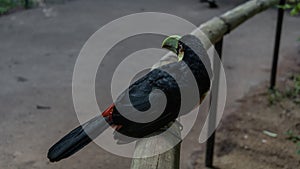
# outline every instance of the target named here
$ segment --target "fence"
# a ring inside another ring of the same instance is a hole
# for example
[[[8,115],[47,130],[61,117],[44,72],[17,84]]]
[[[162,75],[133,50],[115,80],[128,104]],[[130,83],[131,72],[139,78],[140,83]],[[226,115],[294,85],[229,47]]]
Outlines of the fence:
[[[208,49],[210,44],[215,44],[216,51],[217,51],[220,57],[222,54],[223,36],[227,34],[236,28],[241,24],[253,16],[277,4],[284,5],[286,0],[251,0],[229,11],[218,17],[215,17],[203,24],[191,33],[199,38],[203,43],[205,48]],[[140,158],[133,158],[131,168],[134,169],[179,169],[180,153],[180,143],[175,146],[175,147],[164,153],[152,157]],[[280,40],[284,10],[279,7],[278,12],[274,50],[270,83],[270,89],[274,89],[276,78]],[[161,144],[172,144],[174,137],[150,137],[137,142],[134,156],[143,157],[143,154],[150,150],[155,151],[158,143]],[[207,141],[205,163],[206,167],[213,167],[214,144],[216,132],[214,132]],[[169,55],[165,55],[155,67],[170,63],[176,61],[176,60]],[[211,111],[209,118],[209,126],[215,126],[216,111]],[[180,138],[180,132],[178,126],[171,129],[173,133],[177,133]],[[214,69],[214,76],[218,78],[219,71]],[[207,42],[203,36],[203,32],[211,42]],[[212,102],[212,108],[216,107],[216,102]],[[218,80],[212,84],[214,85],[218,85]]]

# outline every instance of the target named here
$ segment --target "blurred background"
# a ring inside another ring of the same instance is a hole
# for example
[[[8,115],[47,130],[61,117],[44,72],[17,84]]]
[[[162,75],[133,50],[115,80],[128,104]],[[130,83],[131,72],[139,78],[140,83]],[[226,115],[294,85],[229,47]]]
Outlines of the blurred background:
[[[35,0],[29,1],[28,10],[24,10],[24,2],[4,0],[0,0],[0,88],[0,168],[7,169],[62,168],[79,169],[83,168],[98,169],[114,168],[118,169],[130,167],[131,159],[117,156],[105,151],[93,143],[72,157],[57,163],[50,163],[46,156],[49,147],[68,131],[79,125],[72,103],[72,75],[75,62],[80,50],[88,38],[101,27],[109,22],[122,16],[139,12],[162,12],[176,15],[198,25],[229,10],[246,1],[236,0],[217,0],[218,8],[209,8],[209,4],[202,3],[198,0],[130,0],[126,1],[122,0]],[[299,114],[299,104],[289,98],[268,93],[268,84],[272,60],[277,14],[277,9],[274,7],[256,16],[240,26],[224,38],[223,55],[223,62],[227,79],[228,92],[225,114],[216,137],[217,141],[216,156],[216,166],[220,168],[272,168],[296,168],[300,166],[300,156],[296,153],[297,147],[283,132],[289,130],[300,131]],[[278,88],[286,92],[286,86],[293,90],[295,78],[300,71],[299,55],[300,20],[299,16],[290,16],[287,11],[284,19],[279,63]],[[196,126],[183,142],[181,148],[181,169],[200,168],[204,163],[205,144],[198,144],[200,128]],[[102,105],[108,106],[109,102],[99,94],[97,96]],[[270,130],[278,135],[274,138],[264,134],[264,130]],[[99,85],[96,90],[100,93],[107,90]],[[264,119],[260,117],[266,115]]]

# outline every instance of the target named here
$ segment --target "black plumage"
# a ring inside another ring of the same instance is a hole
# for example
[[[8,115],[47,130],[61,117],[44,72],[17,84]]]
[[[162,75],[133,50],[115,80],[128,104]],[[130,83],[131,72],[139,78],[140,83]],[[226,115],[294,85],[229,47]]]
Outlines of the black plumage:
[[[207,67],[210,68],[209,58],[205,50],[200,41],[195,37],[191,35],[187,35],[180,39],[179,44],[182,45],[184,52],[184,56],[182,61],[177,62],[165,65],[158,69],[153,70],[130,86],[127,90],[122,93],[115,102],[116,107],[112,114],[112,119],[114,124],[123,126],[117,131],[127,136],[140,138],[148,135],[158,130],[176,119],[179,114],[181,102],[181,95],[182,93],[190,95],[191,98],[188,103],[181,112],[184,114],[189,112],[200,102],[200,98],[210,89],[210,81],[209,74],[211,74],[211,70],[207,71],[202,61],[204,59],[207,64]],[[155,107],[158,107],[163,96],[164,94],[167,98],[167,104],[164,111],[156,120],[146,123],[134,122],[126,118],[126,117],[131,115],[138,119],[151,117],[151,113],[155,113]],[[190,82],[191,78],[189,72],[190,70],[192,73],[197,83],[199,94],[195,95],[194,91],[190,90],[194,88]],[[146,114],[141,112],[148,110],[151,106],[154,106],[154,111]],[[151,99],[158,101],[151,105],[150,104],[149,97],[154,97]],[[120,108],[126,115],[119,113],[118,108]],[[161,90],[163,92],[156,92],[155,89]],[[198,96],[198,99],[192,96]],[[172,77],[176,76],[176,80]],[[115,137],[117,139],[121,138]]]
[[[173,121],[179,116],[188,113],[200,103],[200,99],[207,93],[210,88],[210,80],[211,72],[209,59],[205,49],[199,39],[191,35],[186,35],[180,39],[179,44],[184,52],[184,56],[182,60],[178,62],[168,64],[163,66],[158,69],[154,69],[131,85],[120,95],[114,103],[114,106],[109,109],[111,111],[110,118],[105,117],[109,124],[120,126],[115,133],[115,139],[125,143],[133,140],[125,140],[118,132],[130,137],[140,138],[144,137],[158,130]],[[74,130],[63,138],[49,150],[48,157],[51,161],[57,161],[71,155],[90,142],[92,139],[86,139],[87,135],[81,129]],[[165,106],[163,112],[155,120],[145,123],[133,121],[127,118],[146,119],[151,118],[155,114],[160,113],[157,107]],[[181,99],[183,95],[191,98],[183,108],[181,105]],[[198,91],[200,93],[196,93],[193,89],[191,78],[196,80]],[[84,128],[88,128],[90,121],[85,124]],[[166,105],[162,105],[162,100],[166,99]],[[188,76],[191,71],[193,76]],[[69,147],[78,147],[74,149]],[[76,138],[77,134],[80,139]],[[122,114],[118,111],[121,110]],[[101,130],[104,130],[103,126]],[[64,149],[63,147],[68,147]]]

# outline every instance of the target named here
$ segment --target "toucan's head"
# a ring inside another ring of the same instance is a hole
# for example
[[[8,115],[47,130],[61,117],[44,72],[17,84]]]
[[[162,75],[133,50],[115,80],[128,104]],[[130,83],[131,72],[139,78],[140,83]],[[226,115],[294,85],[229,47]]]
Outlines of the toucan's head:
[[[172,35],[168,37],[163,41],[162,46],[162,48],[164,48],[169,50],[175,53],[178,57],[178,61],[181,61],[183,59],[184,53],[184,49],[182,44],[179,40],[181,39],[181,37],[177,35]]]

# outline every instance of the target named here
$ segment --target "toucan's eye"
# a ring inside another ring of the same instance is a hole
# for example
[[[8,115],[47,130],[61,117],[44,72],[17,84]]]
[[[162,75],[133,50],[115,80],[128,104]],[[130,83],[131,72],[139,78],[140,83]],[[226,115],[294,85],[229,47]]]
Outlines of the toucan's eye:
[[[179,44],[179,50],[177,51],[182,52],[183,51],[183,47],[182,44]]]

